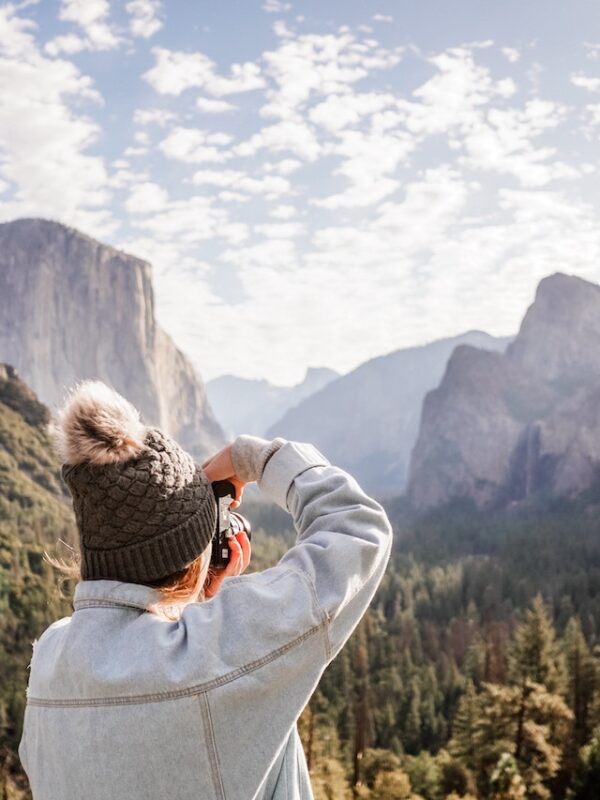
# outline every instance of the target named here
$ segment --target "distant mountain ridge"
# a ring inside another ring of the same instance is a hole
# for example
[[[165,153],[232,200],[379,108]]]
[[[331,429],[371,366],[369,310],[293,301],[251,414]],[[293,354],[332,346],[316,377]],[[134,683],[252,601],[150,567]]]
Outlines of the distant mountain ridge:
[[[481,331],[472,330],[457,336],[439,340],[420,346],[401,349],[369,360],[347,374],[334,380],[289,411],[266,431],[267,438],[281,437],[314,443],[330,461],[349,471],[367,491],[382,497],[400,495],[405,491],[411,450],[417,438],[423,398],[428,391],[438,385],[450,356],[455,347],[465,342],[492,350],[503,350],[512,337],[496,338]]]
[[[309,367],[302,382],[290,387],[274,385],[265,379],[246,379],[231,375],[224,375],[207,382],[206,387],[209,401],[219,422],[224,427],[230,439],[242,433],[264,436],[266,429],[291,408],[335,379],[339,374],[334,369]]]
[[[577,495],[594,481],[600,465],[600,286],[579,277],[558,272],[541,280],[516,337],[503,353],[489,353],[465,344],[453,351],[440,385],[425,397],[419,436],[412,455],[407,497],[417,511],[439,506],[455,498],[470,498],[479,508],[506,506],[543,494],[552,497]]]
[[[21,219],[0,225],[0,359],[11,363],[47,406],[53,409],[62,401],[65,389],[75,381],[84,378],[98,378],[111,384],[139,408],[144,422],[162,427],[200,460],[225,444],[225,437],[209,405],[203,383],[188,359],[155,320],[151,265],[147,262],[100,243],[74,229],[53,221],[38,219]]]

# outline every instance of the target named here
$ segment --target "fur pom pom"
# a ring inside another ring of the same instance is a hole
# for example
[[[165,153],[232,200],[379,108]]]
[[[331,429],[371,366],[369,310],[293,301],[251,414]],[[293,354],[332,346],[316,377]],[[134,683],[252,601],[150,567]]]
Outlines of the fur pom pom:
[[[133,405],[113,389],[100,380],[87,380],[73,386],[63,406],[58,412],[56,422],[50,429],[59,455],[64,463],[75,464],[87,463],[99,465],[126,461],[140,453],[144,446],[145,426],[140,422],[139,413]]]

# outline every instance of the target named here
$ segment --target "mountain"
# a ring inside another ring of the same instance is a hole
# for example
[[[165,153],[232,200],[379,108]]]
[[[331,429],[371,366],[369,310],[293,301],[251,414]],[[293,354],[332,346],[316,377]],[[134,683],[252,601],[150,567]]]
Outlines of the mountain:
[[[540,281],[533,301],[524,317],[517,336],[504,353],[490,353],[465,344],[453,351],[440,385],[425,396],[419,436],[412,455],[407,495],[410,505],[417,510],[440,506],[455,498],[469,498],[478,508],[511,506],[533,497],[575,496],[594,482],[600,462],[600,286],[576,276],[557,272]]]
[[[21,543],[41,543],[37,538],[41,521],[59,535],[64,527],[70,531],[74,529],[71,512],[66,503],[68,496],[60,477],[59,466],[46,428],[50,418],[49,409],[39,401],[35,394],[20,378],[12,365],[0,362],[0,543],[6,546],[9,531],[14,531]]]
[[[17,775],[14,782],[6,771],[11,764],[18,764],[16,754],[20,737],[32,643],[47,625],[71,611],[68,597],[59,594],[53,570],[43,559],[44,550],[64,558],[69,556],[69,550],[55,550],[54,546],[60,538],[72,547],[76,538],[75,522],[66,489],[60,478],[60,463],[54,454],[47,428],[50,412],[23,382],[11,365],[0,363],[0,706],[0,745],[3,755],[0,761],[0,796],[18,799],[31,796],[17,790],[17,783],[23,783]]]
[[[200,460],[225,444],[224,435],[209,405],[203,383],[190,362],[155,320],[151,264],[100,243],[76,230],[55,222],[41,219],[21,219],[0,225],[0,358],[12,364],[43,401],[53,409],[60,404],[66,388],[80,378],[98,378],[111,384],[139,408],[144,423],[161,426]]]
[[[307,369],[304,379],[299,383],[291,387],[274,385],[264,379],[260,380],[246,379],[231,375],[221,376],[206,383],[206,389],[209,401],[220,424],[224,427],[230,438],[242,433],[264,436],[266,430],[288,410],[321,389],[340,374],[329,368],[312,368]]]
[[[457,336],[439,340],[420,346],[403,349],[371,359],[349,373],[334,380],[289,411],[266,431],[267,438],[278,436],[313,443],[334,463],[349,471],[366,490],[382,497],[401,494],[405,490],[410,453],[417,437],[422,403],[425,394],[439,383],[450,355],[456,346],[466,343],[499,351],[505,348],[509,339],[497,339],[481,331],[474,330]]]

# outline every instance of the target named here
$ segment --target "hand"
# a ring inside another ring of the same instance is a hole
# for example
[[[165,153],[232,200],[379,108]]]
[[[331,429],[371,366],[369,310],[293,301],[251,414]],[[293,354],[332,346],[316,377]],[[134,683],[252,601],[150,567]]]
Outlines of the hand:
[[[224,569],[216,571],[210,568],[208,574],[204,587],[204,595],[206,599],[212,598],[218,590],[224,578],[231,576],[238,576],[246,569],[250,561],[251,555],[251,545],[249,540],[245,531],[242,531],[227,539],[228,545],[230,549],[230,558],[228,564]]]
[[[235,509],[240,505],[246,483],[239,479],[235,473],[231,457],[231,444],[229,444],[201,464],[210,482],[221,480],[228,480],[235,486],[235,498],[230,505],[231,509]]]

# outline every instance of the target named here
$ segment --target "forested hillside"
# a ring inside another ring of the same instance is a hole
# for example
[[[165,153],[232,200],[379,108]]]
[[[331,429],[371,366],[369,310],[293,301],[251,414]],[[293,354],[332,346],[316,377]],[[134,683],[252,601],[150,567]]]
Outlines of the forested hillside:
[[[395,549],[387,574],[370,611],[343,652],[330,667],[303,718],[303,735],[319,798],[349,798],[353,796],[372,800],[440,800],[461,798],[495,800],[567,798],[591,800],[600,796],[600,535],[597,508],[600,492],[596,485],[578,501],[529,508],[513,516],[483,514],[463,503],[412,522],[389,510],[397,525]]]
[[[575,501],[543,499],[514,513],[482,513],[464,501],[417,517],[410,517],[402,500],[387,507],[396,532],[394,552],[386,575],[370,611],[338,658],[330,665],[299,724],[318,800],[417,800],[515,800],[596,800],[600,795],[600,481]],[[41,556],[59,539],[73,543],[74,527],[46,429],[48,411],[8,367],[0,367],[0,689],[1,800],[25,800],[28,794],[17,756],[31,643],[51,621],[72,612],[67,584],[64,599],[58,592],[59,581]],[[261,505],[248,498],[240,509],[253,522],[253,568],[262,568],[277,560],[292,540],[291,518],[277,507]]]
[[[21,797],[18,787],[25,785],[20,772],[16,751],[20,737],[27,679],[27,670],[33,641],[50,622],[69,613],[70,604],[60,596],[54,571],[43,559],[43,552],[49,542],[59,538],[72,545],[75,534],[75,525],[62,488],[58,464],[53,454],[46,426],[49,420],[48,411],[8,365],[0,364],[0,759],[0,799]]]

